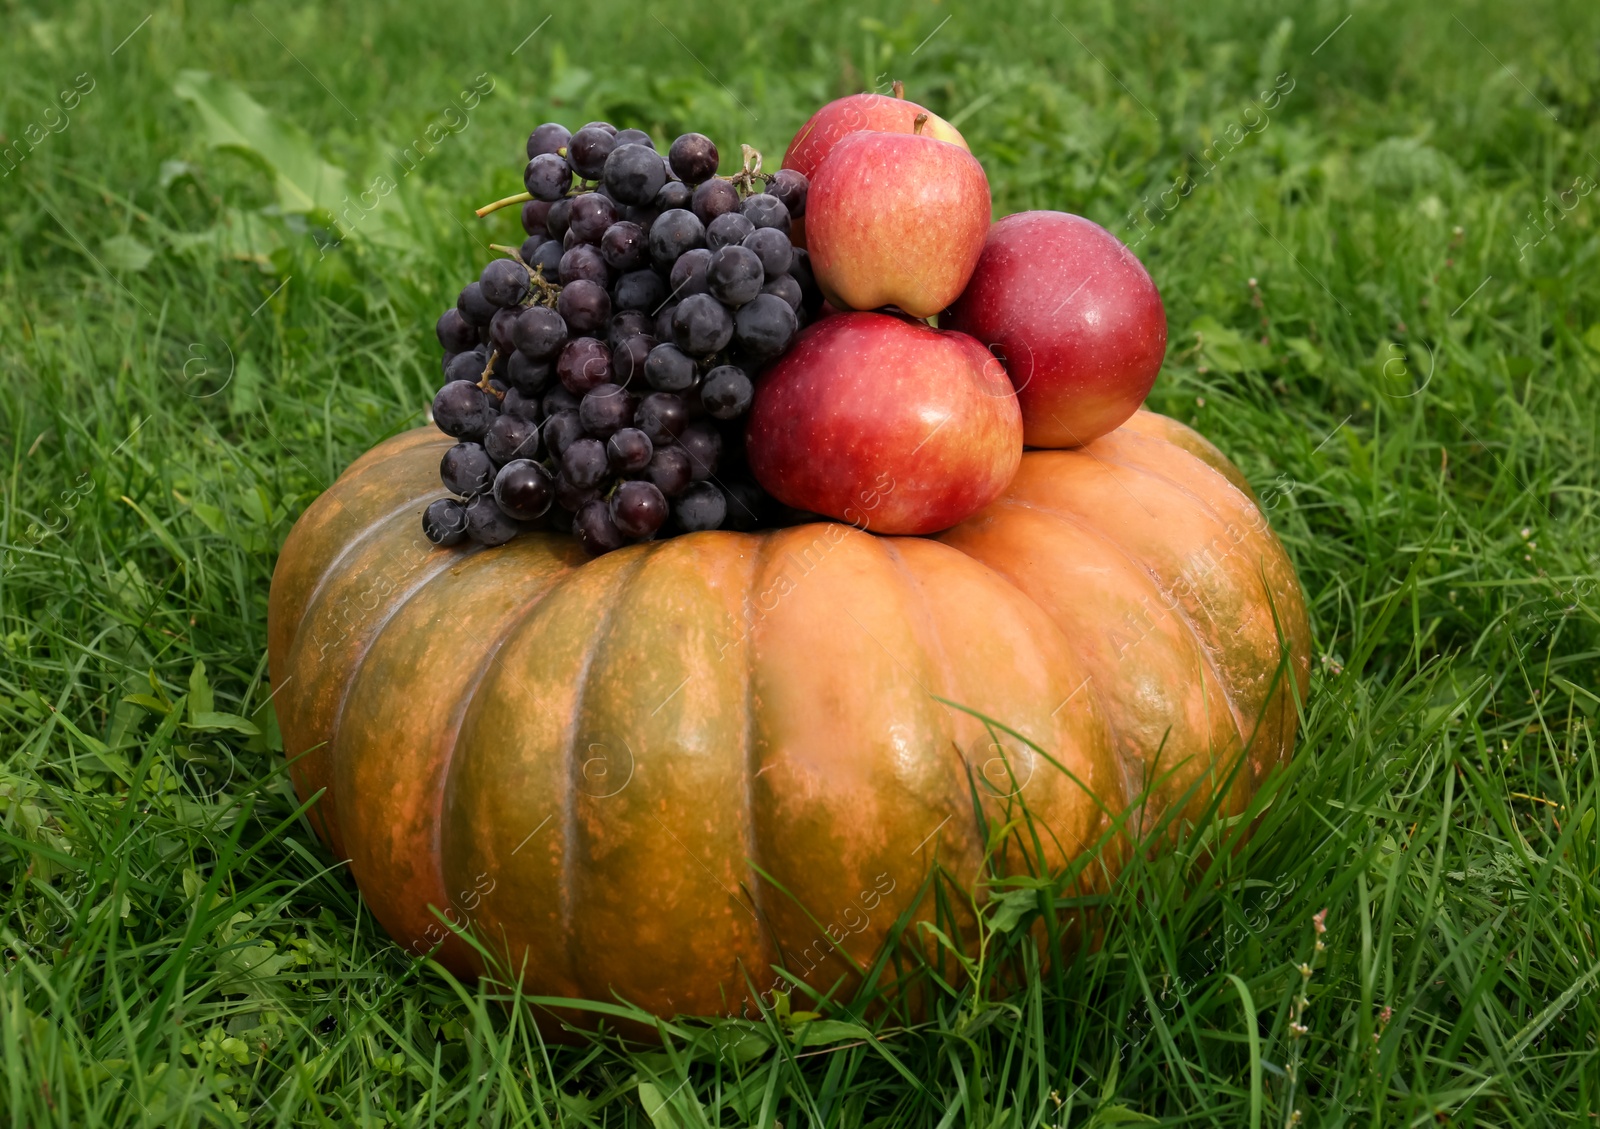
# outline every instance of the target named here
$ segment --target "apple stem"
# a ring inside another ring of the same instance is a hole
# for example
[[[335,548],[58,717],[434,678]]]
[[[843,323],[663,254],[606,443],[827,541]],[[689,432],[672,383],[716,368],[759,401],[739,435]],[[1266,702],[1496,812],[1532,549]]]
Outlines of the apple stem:
[[[899,80],[894,80],[892,84],[892,94],[895,99],[903,101],[905,88],[903,81]]]
[[[924,127],[928,121],[929,115],[925,112],[921,112],[914,117],[913,130],[914,134],[920,136]]]
[[[491,203],[475,210],[475,215],[480,218],[502,208],[532,200],[531,193],[523,192]]]

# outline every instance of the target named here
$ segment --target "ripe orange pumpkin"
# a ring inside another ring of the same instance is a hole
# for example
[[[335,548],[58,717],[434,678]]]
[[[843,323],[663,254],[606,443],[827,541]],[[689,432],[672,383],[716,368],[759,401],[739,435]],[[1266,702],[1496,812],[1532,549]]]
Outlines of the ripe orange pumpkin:
[[[452,441],[430,428],[403,434],[366,453],[304,513],[286,542],[271,584],[269,670],[295,782],[321,835],[349,865],[372,911],[396,940],[472,974],[480,958],[435,916],[469,926],[538,995],[607,999],[615,992],[661,1015],[752,1011],[748,982],[764,988],[779,964],[823,990],[873,955],[935,859],[970,886],[984,851],[972,810],[972,779],[988,806],[1025,799],[1059,866],[1083,850],[1153,781],[1140,815],[1147,821],[1183,798],[1198,810],[1249,747],[1222,808],[1238,812],[1262,777],[1290,751],[1308,675],[1309,632],[1297,577],[1235,467],[1194,431],[1146,411],[1080,450],[1029,452],[1002,499],[937,539],[878,537],[835,523],[753,533],[710,532],[641,544],[589,561],[568,537],[530,533],[499,549],[434,549],[421,537],[419,513],[438,494],[438,459]],[[1002,722],[1052,754],[1049,760],[940,699]]]

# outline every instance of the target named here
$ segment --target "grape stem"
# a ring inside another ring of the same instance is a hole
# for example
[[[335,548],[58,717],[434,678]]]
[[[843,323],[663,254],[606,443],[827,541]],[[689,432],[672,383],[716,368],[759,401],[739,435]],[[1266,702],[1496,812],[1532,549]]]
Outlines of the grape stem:
[[[743,164],[741,171],[727,178],[736,189],[747,195],[756,191],[757,180],[764,182],[770,181],[771,177],[761,172],[763,157],[759,151],[747,144],[742,144]]]
[[[484,206],[475,210],[475,215],[481,218],[502,208],[532,200],[531,193],[525,192],[504,198]]]
[[[560,292],[560,286],[545,279],[543,273],[543,266],[532,267],[521,257],[519,249],[504,245],[491,244],[490,248],[507,254],[513,258],[528,271],[531,289],[537,291],[537,297],[532,299],[528,304],[541,304],[554,309]]]
[[[490,382],[490,374],[499,357],[499,350],[492,351],[483,371],[477,386],[482,390],[493,395],[500,400],[504,400],[504,393],[494,388]]]

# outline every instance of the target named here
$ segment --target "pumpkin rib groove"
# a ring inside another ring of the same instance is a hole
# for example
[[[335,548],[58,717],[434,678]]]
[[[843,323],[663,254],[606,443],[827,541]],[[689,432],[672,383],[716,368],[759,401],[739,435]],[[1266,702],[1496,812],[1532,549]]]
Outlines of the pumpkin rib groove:
[[[756,731],[755,685],[753,648],[750,644],[754,629],[752,599],[756,578],[761,576],[775,548],[776,539],[760,538],[750,556],[750,567],[741,602],[743,625],[742,639],[745,643],[744,668],[745,694],[743,809],[750,854],[746,862],[751,900],[763,933],[769,938],[770,946],[762,955],[775,957],[766,964],[781,963],[782,953],[780,937],[763,898],[761,871],[771,872],[770,861],[761,848],[760,831],[755,818],[756,803],[755,782],[762,768]],[[757,976],[764,978],[767,969],[761,969]]]

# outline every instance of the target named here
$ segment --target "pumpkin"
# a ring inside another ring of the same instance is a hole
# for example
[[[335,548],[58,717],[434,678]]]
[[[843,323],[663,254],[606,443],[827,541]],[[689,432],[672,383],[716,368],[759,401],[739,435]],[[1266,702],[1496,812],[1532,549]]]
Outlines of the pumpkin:
[[[533,532],[497,549],[435,549],[421,537],[419,514],[439,494],[438,461],[452,440],[429,428],[398,435],[365,454],[298,519],[275,567],[269,610],[269,665],[294,782],[320,835],[349,867],[374,915],[398,942],[466,974],[481,972],[480,954],[440,921],[468,928],[538,995],[602,1000],[618,994],[660,1015],[747,1012],[780,965],[822,991],[870,961],[936,859],[955,880],[977,889],[984,848],[972,799],[997,814],[1024,800],[1057,867],[1104,839],[1114,812],[1148,823],[1180,804],[1196,813],[1223,787],[1222,812],[1232,815],[1291,749],[1308,674],[1309,632],[1297,576],[1236,468],[1196,432],[1144,411],[1118,430],[1077,451],[1028,451],[1009,490],[993,505],[936,538],[882,537],[830,522],[753,533],[707,532],[640,544],[591,560],[566,536]]]

